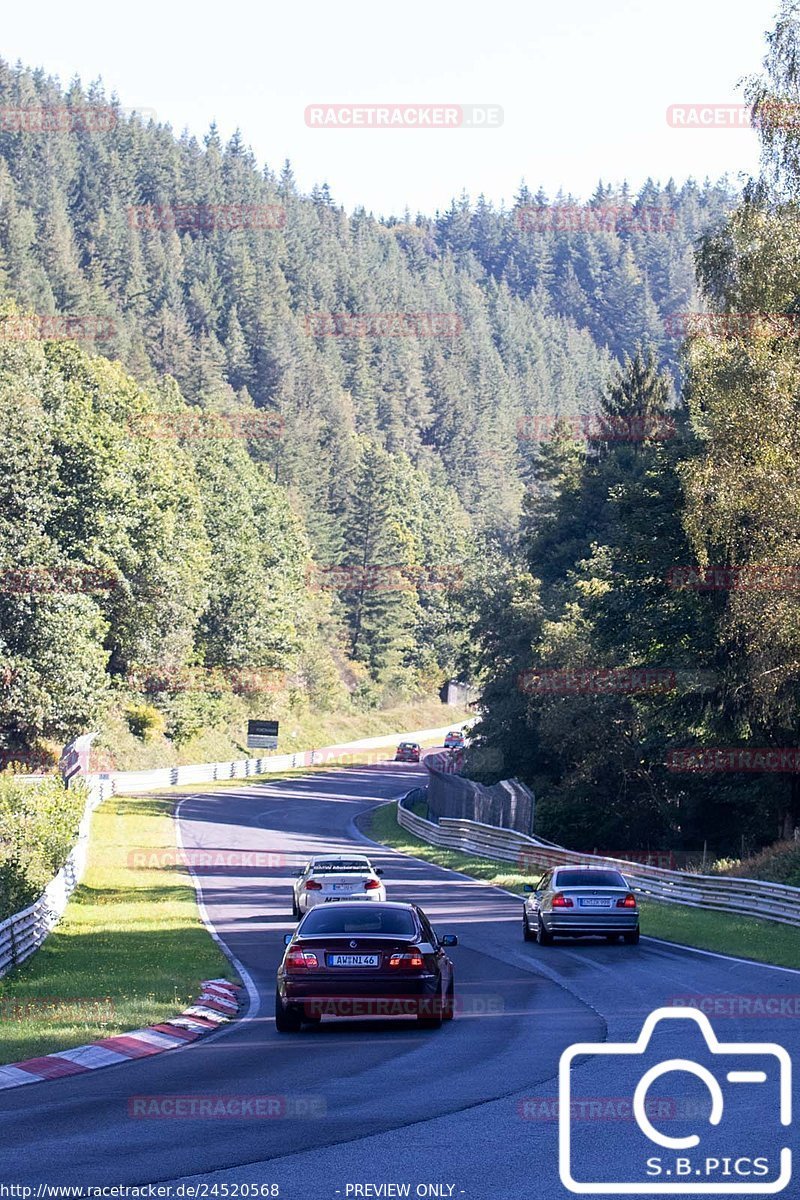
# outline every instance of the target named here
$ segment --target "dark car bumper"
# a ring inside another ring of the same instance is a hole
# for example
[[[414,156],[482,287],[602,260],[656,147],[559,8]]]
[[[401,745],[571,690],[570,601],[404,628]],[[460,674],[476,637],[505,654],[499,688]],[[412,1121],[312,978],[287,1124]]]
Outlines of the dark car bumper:
[[[434,973],[406,979],[371,979],[350,975],[331,979],[327,974],[324,978],[319,976],[300,979],[284,977],[278,979],[278,989],[284,1004],[298,1007],[308,1016],[334,1015],[356,1017],[376,1016],[433,1015],[436,1004],[441,1005],[440,977]]]

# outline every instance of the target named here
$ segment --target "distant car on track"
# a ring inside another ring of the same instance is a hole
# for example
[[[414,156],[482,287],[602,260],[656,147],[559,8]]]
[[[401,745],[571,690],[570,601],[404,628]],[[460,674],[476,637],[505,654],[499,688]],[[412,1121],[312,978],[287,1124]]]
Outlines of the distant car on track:
[[[465,738],[463,732],[456,730],[447,733],[444,740],[444,749],[463,749],[465,745]]]
[[[404,762],[419,763],[421,755],[421,748],[419,744],[412,742],[402,742],[398,746],[394,761],[399,762]]]
[[[535,940],[541,945],[551,945],[555,937],[602,936],[613,943],[621,935],[628,944],[637,944],[640,938],[638,905],[627,881],[619,871],[604,868],[565,866],[546,871],[535,885],[526,884],[523,889],[528,895],[523,907],[523,935],[526,940]]]
[[[275,1016],[278,1033],[298,1032],[303,1022],[318,1023],[324,1015],[355,1017],[380,1016],[414,1016],[421,1027],[436,1028],[454,1016],[455,1000],[454,966],[445,950],[459,942],[455,934],[437,935],[417,904],[392,902],[373,905],[347,902],[313,908],[301,921],[293,934],[285,934],[286,950],[277,972]]]
[[[292,908],[293,917],[301,917],[313,907],[333,901],[350,900],[381,902],[386,901],[386,890],[380,878],[382,871],[373,867],[369,859],[360,855],[329,855],[312,857],[299,873],[293,885]]]

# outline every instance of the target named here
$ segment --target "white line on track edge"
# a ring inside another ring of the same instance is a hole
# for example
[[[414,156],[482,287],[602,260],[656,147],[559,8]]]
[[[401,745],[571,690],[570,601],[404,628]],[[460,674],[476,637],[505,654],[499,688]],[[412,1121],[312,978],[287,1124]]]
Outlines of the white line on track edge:
[[[180,811],[186,801],[198,798],[192,794],[181,799],[175,808],[174,817],[177,845],[186,857],[186,864],[196,895],[196,900],[201,920],[212,938],[219,946],[225,956],[232,964],[242,979],[248,994],[248,1009],[242,1017],[225,1026],[211,1035],[215,1038],[258,1016],[261,1006],[261,998],[257,988],[248,970],[234,954],[217,931],[210,917],[204,901],[201,882],[194,869],[189,863],[180,823]],[[207,1044],[210,1038],[205,1035],[197,1044]]]

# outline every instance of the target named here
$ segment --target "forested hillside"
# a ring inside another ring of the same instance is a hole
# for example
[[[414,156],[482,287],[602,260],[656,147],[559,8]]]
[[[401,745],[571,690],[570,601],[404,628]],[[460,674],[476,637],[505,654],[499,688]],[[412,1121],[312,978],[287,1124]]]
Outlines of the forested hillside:
[[[728,812],[756,844],[770,823],[788,828],[797,806],[777,775],[757,783],[733,775],[714,783],[669,769],[668,752],[705,741],[781,740],[770,705],[786,706],[794,685],[777,667],[747,675],[779,645],[786,611],[756,621],[740,595],[664,584],[677,565],[744,557],[709,503],[709,472],[716,455],[740,479],[709,423],[704,397],[720,385],[719,351],[696,338],[686,359],[670,316],[760,299],[737,275],[737,240],[775,238],[786,222],[763,196],[728,220],[738,200],[726,182],[599,187],[587,203],[521,186],[509,209],[463,197],[436,215],[344,213],[325,184],[303,196],[287,163],[279,172],[256,163],[241,134],[224,146],[213,127],[203,142],[128,113],[103,92],[1,65],[0,81],[0,298],[4,298],[0,406],[5,461],[0,638],[3,755],[22,756],[43,736],[58,741],[120,710],[134,733],[163,730],[178,743],[249,705],[281,713],[391,704],[432,693],[453,673],[467,674],[486,689],[483,740],[502,774],[517,772],[541,788],[544,829],[573,841],[696,842]],[[535,673],[578,668],[662,670],[662,684],[629,694],[554,695]],[[601,825],[585,803],[587,788],[601,804]],[[607,436],[615,424],[646,435]]]
[[[617,355],[647,331],[673,363],[675,346],[663,337],[663,314],[691,306],[693,243],[732,203],[726,185],[647,186],[638,197],[601,187],[589,206],[521,191],[511,211],[461,200],[443,215],[381,219],[336,207],[325,185],[302,196],[287,164],[279,174],[256,163],[239,135],[224,146],[213,128],[202,143],[124,112],[102,92],[1,65],[0,78],[0,297],[4,297],[0,406],[5,463],[1,610],[3,753],[22,757],[37,737],[63,738],[94,723],[110,702],[123,703],[132,730],[163,727],[178,740],[219,717],[232,690],[270,691],[270,702],[373,706],[432,692],[465,664],[466,614],[476,606],[474,563],[507,555],[541,439],[549,439],[556,414],[576,421],[593,413]],[[81,567],[101,572],[102,586],[87,586]]]
[[[797,835],[800,816],[800,432],[798,309],[800,290],[800,144],[796,116],[800,102],[800,24],[788,5],[772,36],[765,74],[747,87],[763,145],[763,170],[724,225],[703,238],[697,260],[702,304],[715,318],[696,327],[685,348],[684,385],[675,407],[670,409],[671,378],[653,345],[634,354],[619,371],[602,401],[607,427],[673,428],[672,436],[623,441],[597,435],[581,448],[564,425],[540,453],[516,551],[504,570],[488,572],[482,589],[489,598],[476,619],[477,670],[485,680],[480,740],[502,763],[500,774],[520,774],[536,787],[540,832],[585,850],[677,847],[744,856],[748,846]]]
[[[372,438],[392,453],[403,450],[435,480],[447,479],[472,517],[491,524],[514,522],[530,450],[527,417],[592,413],[614,357],[648,336],[673,360],[678,343],[664,334],[663,315],[693,307],[693,251],[699,234],[719,222],[733,198],[724,184],[647,186],[636,196],[600,185],[591,203],[580,208],[568,197],[533,196],[523,185],[510,211],[462,199],[442,215],[380,221],[361,210],[349,216],[334,204],[326,186],[301,196],[289,168],[260,170],[240,135],[223,146],[213,128],[203,143],[123,113],[96,88],[84,93],[74,84],[64,98],[53,81],[3,66],[0,70],[0,100],[6,112],[60,112],[59,128],[38,132],[34,119],[0,130],[0,241],[3,291],[37,313],[84,313],[108,317],[111,331],[93,347],[145,381],[171,374],[188,402],[218,408],[238,401],[281,414],[283,435],[261,449],[277,480],[292,486],[318,556],[333,562],[349,532],[342,488],[355,460],[354,432]],[[435,336],[353,336],[314,317],[337,314],[454,314],[457,332]]]

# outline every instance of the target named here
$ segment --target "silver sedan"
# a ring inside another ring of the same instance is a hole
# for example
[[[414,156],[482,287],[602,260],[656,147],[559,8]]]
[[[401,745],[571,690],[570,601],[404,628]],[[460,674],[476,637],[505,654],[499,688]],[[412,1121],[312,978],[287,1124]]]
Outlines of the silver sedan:
[[[551,945],[556,937],[600,936],[615,942],[621,934],[627,944],[636,944],[639,940],[639,912],[636,898],[624,876],[615,869],[565,866],[546,871],[536,885],[525,884],[523,890],[528,894],[523,907],[523,933],[525,940],[535,940],[541,945]]]

